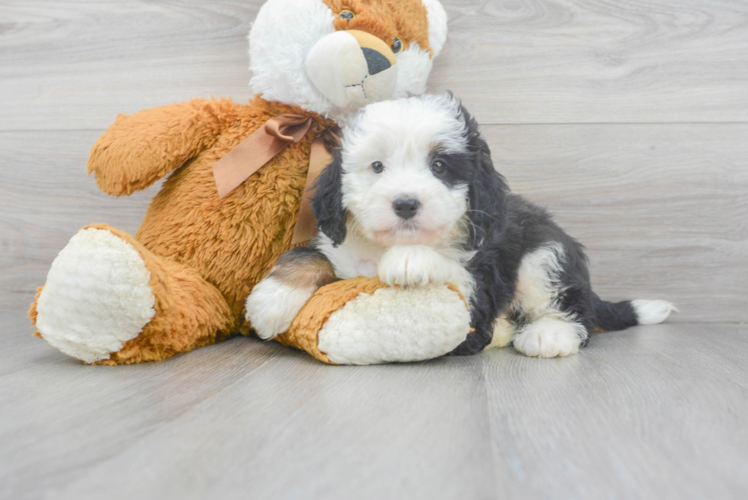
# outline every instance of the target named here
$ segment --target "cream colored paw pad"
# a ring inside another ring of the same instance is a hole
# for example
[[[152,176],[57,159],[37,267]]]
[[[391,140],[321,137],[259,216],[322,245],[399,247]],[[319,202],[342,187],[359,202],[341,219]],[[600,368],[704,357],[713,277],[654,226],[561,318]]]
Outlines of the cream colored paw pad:
[[[333,363],[358,365],[391,362],[404,362],[425,360],[447,354],[465,340],[470,330],[470,316],[465,304],[459,295],[445,286],[434,285],[407,289],[381,288],[370,294],[362,294],[331,315],[318,335],[318,347]]]
[[[155,298],[149,284],[150,274],[139,254],[132,245],[106,230],[90,228],[79,231],[52,263],[46,282],[37,304],[37,328],[44,340],[64,353],[89,363],[109,358],[111,353],[119,351],[125,342],[136,337],[155,314]]]

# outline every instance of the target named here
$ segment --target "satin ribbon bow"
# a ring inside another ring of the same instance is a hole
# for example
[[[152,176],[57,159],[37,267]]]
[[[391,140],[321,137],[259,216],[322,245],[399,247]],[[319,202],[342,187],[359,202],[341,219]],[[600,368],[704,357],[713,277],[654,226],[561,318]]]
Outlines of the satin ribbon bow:
[[[304,115],[290,114],[283,114],[269,120],[213,165],[213,172],[219,198],[224,198],[289,145],[301,141],[312,125],[312,118]],[[299,211],[292,238],[292,245],[311,239],[316,232],[315,221],[311,208],[310,198],[311,194],[310,189],[321,172],[331,161],[331,156],[327,149],[322,135],[324,131],[314,139],[311,146],[309,167]]]

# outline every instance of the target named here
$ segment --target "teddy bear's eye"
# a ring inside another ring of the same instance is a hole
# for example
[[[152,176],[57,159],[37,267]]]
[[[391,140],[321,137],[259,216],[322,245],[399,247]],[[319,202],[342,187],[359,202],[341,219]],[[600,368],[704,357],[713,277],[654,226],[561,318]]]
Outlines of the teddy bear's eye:
[[[339,18],[341,18],[347,20],[348,22],[355,17],[355,13],[350,10],[344,10],[339,13]]]
[[[376,174],[380,173],[384,170],[384,166],[382,162],[376,161],[371,164],[372,171],[373,170]]]
[[[394,38],[394,40],[391,46],[391,50],[396,54],[400,52],[402,48],[402,43],[399,38]]]

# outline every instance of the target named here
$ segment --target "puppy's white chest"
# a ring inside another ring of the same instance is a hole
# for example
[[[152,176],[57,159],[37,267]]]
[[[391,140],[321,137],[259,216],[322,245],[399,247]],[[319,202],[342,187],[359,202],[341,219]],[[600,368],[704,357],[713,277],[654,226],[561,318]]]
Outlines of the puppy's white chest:
[[[337,277],[343,279],[353,278],[358,276],[377,277],[378,273],[378,263],[383,252],[381,248],[365,244],[360,242],[354,238],[348,238],[343,244],[338,247],[334,247],[326,236],[322,235],[318,247],[332,263]]]
[[[353,278],[358,276],[375,277],[378,275],[378,265],[377,261],[365,258],[361,258],[352,252],[340,252],[336,259],[331,259],[335,268],[337,276],[344,279]]]
[[[376,277],[378,272],[378,266],[377,262],[372,260],[366,259],[357,259],[354,265],[357,275],[369,277]]]

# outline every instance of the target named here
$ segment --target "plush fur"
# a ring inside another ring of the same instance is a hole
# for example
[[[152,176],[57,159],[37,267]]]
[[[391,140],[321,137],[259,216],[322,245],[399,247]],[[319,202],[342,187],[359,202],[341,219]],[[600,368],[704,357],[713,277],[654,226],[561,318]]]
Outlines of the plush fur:
[[[331,362],[339,364],[372,364],[395,361],[400,362],[418,361],[437,357],[449,352],[463,342],[469,332],[469,313],[462,297],[449,287],[432,285],[412,288],[381,287],[367,295],[361,294],[334,311],[318,332],[318,345],[320,350],[326,353]]]
[[[258,94],[250,103],[199,99],[120,116],[92,147],[87,169],[104,192],[117,196],[128,195],[168,176],[150,205],[142,225],[134,237],[104,224],[93,225],[98,238],[111,244],[94,246],[89,259],[73,257],[91,229],[85,229],[70,242],[53,267],[48,285],[41,288],[29,314],[39,336],[85,362],[115,364],[156,360],[222,339],[235,332],[248,334],[251,328],[244,315],[245,300],[252,288],[263,278],[281,254],[289,249],[308,167],[311,141],[321,133],[331,148],[334,140],[330,131],[352,111],[339,109],[310,82],[303,65],[310,49],[324,36],[349,27],[375,35],[389,48],[396,36],[401,42],[400,56],[415,48],[426,55],[416,60],[398,60],[397,92],[421,91],[431,68],[431,55],[442,47],[430,48],[430,38],[443,45],[446,20],[437,1],[429,0],[426,8],[420,0],[365,0],[344,3],[318,0],[270,0],[261,8],[250,35],[252,86]],[[272,117],[287,113],[308,115],[314,123],[302,141],[290,145],[224,199],[218,199],[211,166]],[[110,275],[127,275],[129,271],[140,273],[138,279],[125,279],[114,296],[97,297],[106,287]],[[80,281],[74,279],[92,258],[100,270]],[[136,293],[150,295],[153,306],[146,309],[142,300],[120,300]],[[72,301],[92,306],[60,312],[60,305]],[[133,320],[119,331],[120,322],[106,319],[112,315]],[[356,12],[349,22],[340,17],[343,8]],[[439,24],[433,37],[429,33],[431,18]],[[110,312],[112,304],[121,304],[122,311]]]
[[[453,96],[421,96],[369,105],[344,129],[343,142],[331,165],[320,176],[313,203],[320,233],[303,253],[317,252],[317,261],[327,257],[339,279],[356,274],[375,276],[388,285],[411,289],[453,283],[469,301],[472,331],[451,353],[461,355],[478,353],[492,343],[500,347],[512,340],[516,349],[529,356],[551,357],[571,355],[588,342],[589,334],[596,329],[616,330],[639,324],[662,322],[674,308],[669,302],[640,300],[613,304],[600,300],[591,290],[587,261],[582,245],[562,230],[545,210],[510,192],[504,177],[495,170],[488,146],[479,131],[477,123]],[[284,296],[315,288],[311,282],[281,281],[274,290],[275,303],[285,303]],[[288,253],[282,265],[298,265],[303,254],[299,248]],[[274,308],[264,308],[251,318],[257,326],[263,316],[275,314]],[[262,301],[263,290],[258,286],[247,302]],[[283,332],[269,329],[261,333],[266,339]],[[294,316],[293,308],[285,313]]]
[[[466,301],[454,287],[392,288],[375,278],[360,277],[336,281],[322,287],[314,293],[293,320],[289,330],[275,338],[281,343],[302,349],[322,362],[336,364],[366,364],[425,360],[445,354],[461,343],[470,332],[469,315]]]
[[[59,255],[50,270],[46,285],[47,293],[40,297],[37,307],[40,318],[38,322],[39,329],[45,331],[45,340],[63,352],[87,362],[97,361],[111,352],[120,351],[124,343],[138,336],[145,325],[149,323],[155,314],[155,299],[149,283],[150,274],[143,259],[133,245],[104,229],[89,228],[79,232]],[[89,321],[75,320],[82,310]],[[96,295],[85,292],[92,288],[97,289]],[[71,328],[60,328],[69,324]],[[122,289],[127,290],[126,294],[121,293]]]
[[[324,37],[337,31],[360,30],[378,37],[391,47],[397,38],[402,46],[395,56],[398,61],[398,74],[393,99],[424,92],[434,57],[440,53],[446,40],[447,20],[443,7],[437,0],[332,0],[319,1],[299,0],[273,0],[274,8],[262,8],[249,35],[250,69],[253,75],[250,84],[252,90],[267,99],[288,104],[294,104],[342,123],[348,118],[349,112],[333,104],[312,82],[305,72],[299,70],[312,50]]]

